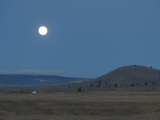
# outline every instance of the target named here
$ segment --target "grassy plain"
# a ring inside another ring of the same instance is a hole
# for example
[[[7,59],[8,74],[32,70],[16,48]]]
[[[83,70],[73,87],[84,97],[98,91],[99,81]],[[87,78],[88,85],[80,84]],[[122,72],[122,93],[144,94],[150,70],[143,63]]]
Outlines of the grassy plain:
[[[104,92],[100,92],[78,93],[64,93],[58,92],[56,93],[49,93],[27,94],[6,94],[0,93],[0,120],[136,120],[160,120],[160,92]]]

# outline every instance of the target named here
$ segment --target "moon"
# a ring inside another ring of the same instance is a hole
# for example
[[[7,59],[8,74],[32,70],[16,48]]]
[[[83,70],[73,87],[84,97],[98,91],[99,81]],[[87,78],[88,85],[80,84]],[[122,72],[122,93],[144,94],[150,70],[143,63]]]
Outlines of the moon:
[[[39,34],[43,36],[47,34],[48,31],[47,28],[48,27],[42,26],[38,28],[40,29],[38,30]]]

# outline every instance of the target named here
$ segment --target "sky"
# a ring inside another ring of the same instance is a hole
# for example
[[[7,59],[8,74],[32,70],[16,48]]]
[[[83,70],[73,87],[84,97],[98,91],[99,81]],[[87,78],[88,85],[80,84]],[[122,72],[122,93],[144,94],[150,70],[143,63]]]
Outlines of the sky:
[[[105,74],[119,67],[132,65],[153,66],[153,68],[160,69],[160,1],[158,0],[0,0],[0,73],[44,74],[48,74],[74,77],[89,78],[95,78]],[[48,28],[48,34],[42,37],[38,32],[38,28],[43,25]]]

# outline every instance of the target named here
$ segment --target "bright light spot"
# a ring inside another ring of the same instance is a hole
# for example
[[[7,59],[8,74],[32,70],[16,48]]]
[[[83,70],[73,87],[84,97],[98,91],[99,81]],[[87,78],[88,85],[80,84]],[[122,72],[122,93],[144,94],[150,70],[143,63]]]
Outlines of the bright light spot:
[[[41,26],[39,29],[39,34],[42,35],[46,35],[48,31],[46,27],[45,26]]]

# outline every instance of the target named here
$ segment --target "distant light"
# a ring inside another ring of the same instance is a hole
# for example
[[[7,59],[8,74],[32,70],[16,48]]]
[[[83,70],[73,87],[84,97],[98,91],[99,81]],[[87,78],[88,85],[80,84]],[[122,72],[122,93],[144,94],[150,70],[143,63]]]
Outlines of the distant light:
[[[48,31],[47,28],[48,27],[43,26],[39,27],[39,31],[38,29],[40,35],[44,35],[43,36],[47,34]]]

